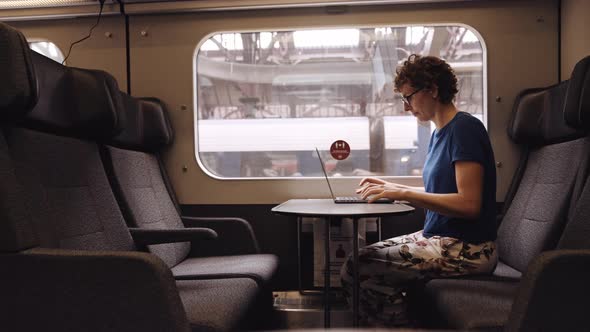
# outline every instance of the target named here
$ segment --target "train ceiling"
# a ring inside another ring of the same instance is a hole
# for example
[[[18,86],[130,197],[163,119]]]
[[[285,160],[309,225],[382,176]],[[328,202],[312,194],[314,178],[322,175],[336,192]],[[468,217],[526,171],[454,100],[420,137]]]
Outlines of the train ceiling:
[[[138,0],[105,0],[105,4],[115,4],[121,2],[127,4],[156,3],[164,3],[169,6],[178,3],[183,7],[190,6],[194,9],[203,9],[210,10],[219,8],[228,9],[239,9],[256,8],[297,7],[342,5],[357,5],[380,4],[401,4],[424,3],[456,2],[477,1],[484,1],[482,0],[239,0]],[[5,9],[49,8],[57,7],[97,5],[100,0],[2,0],[0,3],[0,10]]]

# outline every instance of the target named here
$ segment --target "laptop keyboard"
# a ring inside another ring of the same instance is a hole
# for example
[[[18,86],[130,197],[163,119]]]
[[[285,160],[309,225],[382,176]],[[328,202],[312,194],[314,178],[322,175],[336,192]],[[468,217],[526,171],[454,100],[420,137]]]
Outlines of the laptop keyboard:
[[[365,202],[367,201],[359,197],[351,196],[345,196],[343,197],[336,197],[336,201],[339,202]]]
[[[336,203],[366,203],[369,201],[356,196],[345,196],[343,197],[336,197],[335,202]],[[389,203],[393,202],[389,199],[385,198],[381,198],[374,202],[375,203]]]

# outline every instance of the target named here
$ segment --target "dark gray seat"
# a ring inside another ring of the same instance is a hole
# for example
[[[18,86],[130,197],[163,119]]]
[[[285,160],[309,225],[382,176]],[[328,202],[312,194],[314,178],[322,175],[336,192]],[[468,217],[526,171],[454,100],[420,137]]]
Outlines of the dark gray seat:
[[[590,139],[587,134],[590,127],[584,119],[590,114],[590,109],[581,108],[584,99],[573,97],[590,88],[582,84],[589,73],[590,57],[578,62],[570,80],[548,88],[526,90],[517,97],[508,133],[514,142],[525,146],[528,155],[516,190],[499,228],[497,242],[500,260],[492,276],[473,276],[449,279],[436,279],[427,283],[417,303],[424,308],[416,308],[423,325],[464,329],[485,328],[499,328],[507,322],[514,297],[522,275],[532,261],[544,251],[554,249],[567,221],[572,220],[574,208],[579,205],[580,194],[588,176],[590,157]]]
[[[189,325],[177,292],[170,292],[176,287],[171,274],[162,261],[149,254],[126,252],[95,252],[75,250],[39,248],[40,241],[33,217],[32,196],[21,183],[22,177],[4,136],[4,129],[14,126],[14,121],[21,118],[36,105],[38,96],[36,80],[27,44],[22,34],[0,23],[0,64],[1,85],[0,102],[0,123],[2,127],[0,143],[0,263],[3,268],[0,277],[0,286],[3,330],[18,331],[60,330],[73,331],[83,327],[96,330],[104,330],[189,331]],[[137,317],[139,312],[148,317]],[[109,273],[101,273],[102,268]],[[144,292],[151,288],[153,292]]]
[[[237,329],[255,302],[259,289],[251,278],[242,278],[215,280],[175,281],[170,270],[162,260],[151,254],[135,252],[136,246],[126,226],[107,179],[96,142],[115,135],[123,123],[120,111],[122,107],[116,82],[107,73],[65,67],[33,52],[30,56],[27,43],[19,32],[0,23],[0,58],[3,87],[0,109],[2,132],[0,136],[0,214],[0,263],[3,267],[0,279],[3,313],[2,329],[24,331],[52,330],[67,331],[188,331],[225,331]],[[144,244],[188,241],[192,239],[215,239],[216,233],[210,229],[197,228],[171,231],[166,239],[139,233],[136,238]],[[34,88],[39,86],[39,98],[36,104]]]
[[[573,215],[566,225],[556,250],[545,252],[530,265],[522,281],[515,299],[506,329],[508,331],[587,331],[587,300],[590,293],[590,228],[590,181],[587,180]],[[577,109],[579,112],[565,112],[569,122],[575,121],[585,126],[590,128],[590,57],[587,57],[578,63],[571,80],[566,103],[566,109],[570,108]]]
[[[251,277],[267,290],[268,284],[276,272],[278,261],[275,255],[260,254],[256,239],[249,223],[241,218],[189,218],[180,216],[167,176],[160,157],[160,151],[173,141],[173,131],[166,111],[162,103],[155,99],[139,100],[123,94],[127,120],[126,125],[122,132],[111,141],[111,146],[104,147],[103,158],[113,187],[124,214],[125,219],[130,227],[149,230],[156,234],[158,229],[183,229],[185,224],[195,227],[207,227],[216,230],[219,236],[216,241],[203,244],[197,247],[209,246],[218,248],[225,256],[198,257],[203,254],[196,250],[191,250],[191,243],[164,244],[149,246],[149,250],[164,260],[172,270],[173,275],[178,279],[203,279],[229,277]]]
[[[556,250],[544,252],[532,262],[524,276],[514,299],[508,322],[505,331],[587,331],[588,311],[587,300],[590,293],[590,231],[590,181],[588,181],[580,198],[576,209],[571,220],[567,224]],[[590,110],[590,91],[586,88],[585,105],[586,110]],[[590,86],[590,73],[586,77],[586,86]],[[590,118],[584,115],[583,122],[589,123]],[[590,69],[590,61],[586,64]]]

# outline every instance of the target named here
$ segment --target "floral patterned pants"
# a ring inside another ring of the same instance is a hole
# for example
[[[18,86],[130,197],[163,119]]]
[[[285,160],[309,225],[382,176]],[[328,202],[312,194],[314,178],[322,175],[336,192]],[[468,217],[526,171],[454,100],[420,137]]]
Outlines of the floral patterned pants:
[[[495,243],[491,241],[478,244],[471,244],[449,237],[434,236],[426,239],[422,234],[422,230],[414,233],[400,236],[372,244],[359,250],[359,308],[360,313],[359,322],[363,325],[386,327],[403,325],[408,324],[406,296],[407,289],[414,281],[435,278],[456,276],[470,274],[484,274],[491,273],[495,267],[498,259]],[[344,294],[350,304],[352,303],[353,269],[353,259],[350,255],[341,270],[341,277]]]

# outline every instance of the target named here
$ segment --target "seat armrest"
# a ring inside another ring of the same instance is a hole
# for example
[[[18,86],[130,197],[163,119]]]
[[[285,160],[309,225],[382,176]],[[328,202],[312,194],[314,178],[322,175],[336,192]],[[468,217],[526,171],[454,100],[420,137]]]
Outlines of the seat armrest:
[[[590,289],[590,250],[559,250],[544,252],[530,264],[524,275],[516,296],[505,331],[566,331],[579,330],[581,326],[587,326],[587,302]]]
[[[186,227],[205,227],[213,229],[219,234],[218,240],[213,243],[192,244],[191,252],[191,256],[215,256],[226,255],[255,254],[260,253],[259,246],[253,230],[249,222],[241,218],[215,217],[196,217],[182,216],[181,219]]]
[[[134,228],[128,228],[136,244],[141,245],[150,245],[168,243],[187,242],[205,240],[217,239],[218,235],[215,231],[209,228],[192,228],[170,229],[156,229]]]
[[[151,254],[136,252],[86,251],[55,249],[32,249],[24,252],[11,254],[0,254],[0,264],[3,268],[0,278],[0,287],[2,314],[2,329],[8,331],[144,331],[189,331],[189,325],[173,276],[163,261]]]

